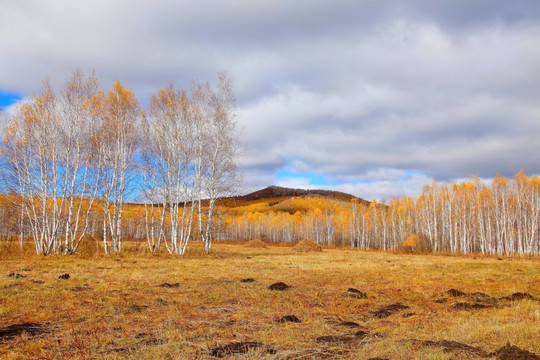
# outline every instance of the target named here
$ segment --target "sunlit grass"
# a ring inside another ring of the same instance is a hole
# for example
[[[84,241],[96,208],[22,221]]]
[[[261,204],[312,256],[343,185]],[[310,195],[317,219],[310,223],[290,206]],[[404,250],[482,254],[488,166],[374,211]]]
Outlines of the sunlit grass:
[[[165,255],[151,255],[141,247],[136,251],[130,251],[128,242],[126,252],[120,255],[105,256],[87,246],[82,255],[39,257],[28,252],[0,253],[0,327],[25,322],[42,322],[48,326],[49,332],[35,337],[24,334],[0,342],[0,358],[95,358],[112,359],[133,358],[148,359],[159,358],[198,359],[210,358],[210,348],[237,341],[257,341],[276,348],[276,354],[270,355],[255,351],[240,358],[315,358],[326,351],[347,349],[345,356],[334,352],[333,358],[366,359],[377,356],[393,359],[438,359],[467,358],[464,354],[446,353],[440,349],[418,346],[408,340],[452,340],[479,347],[490,353],[509,342],[540,355],[537,335],[540,331],[540,302],[528,300],[500,302],[498,307],[469,311],[452,310],[449,305],[460,300],[442,294],[452,287],[467,292],[482,292],[497,298],[520,291],[540,298],[540,260],[432,256],[326,249],[321,253],[297,253],[292,248],[271,246],[267,249],[244,248],[241,244],[217,244],[209,257],[195,244],[184,258]],[[355,321],[370,331],[385,334],[382,338],[369,337],[349,345],[317,343],[316,337],[327,335],[349,335],[357,331],[338,325],[343,321]],[[369,311],[398,301],[411,307],[384,319],[375,318]],[[357,299],[345,296],[349,286],[368,293],[368,299]],[[281,280],[292,287],[284,292],[268,290],[268,285]],[[275,319],[295,314],[303,323],[276,323]],[[256,279],[254,283],[243,283],[239,280],[250,277]],[[159,287],[164,283],[179,283],[178,287]],[[24,278],[8,277],[11,272],[23,274]],[[70,273],[68,281],[57,278],[64,273]],[[432,301],[447,296],[446,304]],[[403,318],[403,313],[415,312],[413,316]]]

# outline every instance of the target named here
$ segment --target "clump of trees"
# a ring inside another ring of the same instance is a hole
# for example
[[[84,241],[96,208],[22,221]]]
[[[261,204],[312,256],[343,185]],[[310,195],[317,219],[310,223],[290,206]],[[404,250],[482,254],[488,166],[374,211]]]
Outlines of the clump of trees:
[[[20,104],[12,115],[0,112],[0,121],[6,123],[0,148],[0,236],[16,238],[21,246],[31,242],[38,254],[74,253],[89,235],[101,239],[105,253],[121,252],[124,238],[146,241],[150,252],[167,251],[172,254],[184,255],[192,238],[202,241],[206,252],[210,253],[213,238],[250,240],[256,237],[278,242],[296,242],[308,237],[322,244],[364,249],[428,251],[436,253],[478,253],[494,255],[540,255],[540,178],[519,172],[511,179],[496,175],[488,185],[476,178],[458,184],[434,182],[425,187],[420,197],[393,198],[383,203],[340,200],[326,197],[296,196],[281,207],[262,201],[236,206],[219,205],[217,200],[233,193],[238,183],[237,163],[240,147],[235,101],[231,83],[226,74],[219,74],[216,84],[193,82],[188,90],[169,85],[152,95],[148,111],[144,111],[134,92],[116,80],[109,91],[101,90],[96,76],[76,71],[59,92],[55,91],[49,81],[44,81],[38,93]]]
[[[479,253],[491,255],[513,255],[528,256],[540,254],[540,178],[536,176],[528,177],[521,171],[512,178],[495,176],[489,185],[476,178],[458,184],[434,182],[424,187],[422,195],[417,198],[408,197],[394,198],[382,203],[372,200],[368,206],[356,201],[351,202],[331,200],[316,197],[291,199],[288,211],[280,211],[266,203],[259,203],[235,209],[224,217],[222,230],[225,237],[236,239],[264,238],[270,241],[297,242],[304,238],[312,238],[322,244],[348,246],[352,248],[365,249],[429,251],[435,253]]]
[[[37,254],[74,253],[87,233],[100,234],[105,252],[119,252],[122,248],[126,202],[141,193],[146,212],[143,220],[150,250],[158,252],[163,242],[170,253],[184,255],[189,240],[196,236],[203,241],[207,252],[211,251],[214,207],[217,198],[231,194],[238,181],[236,163],[240,147],[239,134],[235,119],[236,113],[235,101],[230,79],[224,73],[220,74],[216,85],[194,81],[189,92],[171,85],[153,95],[148,113],[143,110],[134,92],[116,80],[109,91],[101,90],[95,74],[87,76],[76,70],[60,92],[55,92],[49,81],[44,81],[38,93],[22,103],[8,119],[1,145],[2,219],[8,234],[17,233],[21,248],[25,239],[31,238]]]

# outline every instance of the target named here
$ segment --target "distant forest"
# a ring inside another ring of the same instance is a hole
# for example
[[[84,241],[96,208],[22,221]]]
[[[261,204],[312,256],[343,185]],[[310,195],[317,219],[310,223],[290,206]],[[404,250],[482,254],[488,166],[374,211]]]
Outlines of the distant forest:
[[[343,195],[333,196],[312,195],[292,198],[279,202],[269,199],[244,206],[228,209],[223,216],[223,237],[247,240],[256,237],[274,241],[296,242],[304,238],[313,238],[322,244],[348,246],[354,249],[408,250],[438,253],[477,253],[493,255],[539,255],[540,248],[540,180],[537,176],[527,177],[522,171],[511,178],[496,175],[488,186],[478,178],[474,177],[469,181],[458,183],[433,183],[424,187],[423,192],[419,197],[392,198],[385,204],[359,199],[343,200]]]
[[[191,241],[202,241],[206,253],[210,253],[212,240],[250,240],[256,238],[271,242],[293,243],[309,237],[327,246],[345,246],[355,249],[401,250],[441,253],[533,256],[540,254],[540,179],[536,176],[528,177],[521,171],[512,178],[495,176],[487,185],[477,177],[461,183],[434,183],[426,185],[421,196],[394,198],[383,204],[359,199],[351,195],[323,190],[296,190],[273,187],[240,197],[230,197],[238,187],[237,160],[241,146],[235,120],[236,110],[231,82],[225,74],[218,74],[217,84],[193,82],[189,90],[168,86],[152,96],[149,110],[142,109],[133,91],[116,81],[108,92],[100,90],[97,78],[76,72],[58,93],[45,81],[37,94],[18,106],[14,114],[9,115],[0,146],[0,238],[4,241],[18,241],[20,247],[33,246],[37,254],[75,253],[83,241],[94,241],[107,253],[121,252],[123,240],[145,242],[149,252],[184,255]],[[139,204],[129,203],[129,192],[141,193]]]

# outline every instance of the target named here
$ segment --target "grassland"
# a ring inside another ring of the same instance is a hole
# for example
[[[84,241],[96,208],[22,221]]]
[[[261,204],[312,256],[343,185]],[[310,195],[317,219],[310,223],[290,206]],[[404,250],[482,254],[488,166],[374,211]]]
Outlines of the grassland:
[[[127,251],[120,255],[106,256],[96,254],[42,257],[13,253],[0,253],[0,332],[0,358],[13,359],[90,359],[205,359],[222,354],[218,346],[245,341],[265,344],[244,354],[224,356],[249,359],[315,359],[322,358],[367,359],[376,357],[390,359],[443,359],[496,358],[491,353],[509,343],[532,353],[540,354],[540,301],[528,299],[503,299],[518,292],[540,297],[540,259],[530,259],[417,255],[326,249],[321,253],[297,253],[292,248],[273,246],[266,249],[245,248],[241,245],[217,244],[211,256],[203,255],[201,249],[194,246],[184,258]],[[377,317],[380,307],[397,303],[409,306],[386,317]],[[267,287],[280,280],[291,287],[284,291],[272,291]],[[455,303],[484,304],[479,308],[460,310],[455,308]],[[287,315],[295,315],[301,323],[275,321]],[[14,324],[33,323],[27,332],[18,332]],[[367,294],[367,298],[349,294],[348,288],[355,288]],[[446,293],[450,288],[466,293],[456,297]],[[254,282],[240,282],[251,277]],[[69,273],[69,279],[58,278]]]

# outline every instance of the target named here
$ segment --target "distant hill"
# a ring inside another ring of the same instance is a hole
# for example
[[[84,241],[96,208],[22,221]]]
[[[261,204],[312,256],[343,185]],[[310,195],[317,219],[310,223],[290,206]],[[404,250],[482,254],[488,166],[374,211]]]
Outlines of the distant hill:
[[[362,199],[346,193],[335,191],[316,189],[311,190],[297,189],[275,186],[269,186],[269,187],[244,195],[230,198],[228,199],[239,201],[254,201],[262,199],[284,198],[289,197],[307,197],[316,195],[342,201],[351,201],[356,200],[360,203],[367,205],[370,205],[369,201]]]

